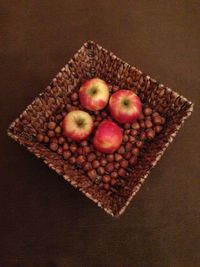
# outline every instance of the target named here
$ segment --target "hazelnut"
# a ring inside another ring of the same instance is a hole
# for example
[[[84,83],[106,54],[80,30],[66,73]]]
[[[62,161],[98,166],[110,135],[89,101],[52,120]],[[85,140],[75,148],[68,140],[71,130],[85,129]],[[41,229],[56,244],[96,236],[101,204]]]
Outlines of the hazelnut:
[[[84,166],[84,170],[87,171],[91,170],[92,168],[92,167],[91,163],[87,162],[86,162]]]
[[[78,147],[77,152],[80,156],[81,155],[83,154],[83,148],[82,147]]]
[[[104,183],[103,186],[103,188],[107,191],[108,191],[110,187],[108,183]]]
[[[72,93],[70,98],[71,98],[72,101],[74,101],[78,100],[78,93],[74,92],[75,93]]]
[[[77,147],[76,144],[71,144],[70,146],[70,150],[73,154],[74,153],[77,151]]]
[[[81,146],[87,146],[88,145],[88,141],[86,140],[82,140],[84,141],[81,141],[80,145],[81,143]]]
[[[69,151],[64,151],[63,153],[63,157],[66,161],[67,160],[70,158],[71,154],[71,152]]]
[[[111,185],[114,186],[117,184],[117,180],[113,178],[112,178],[110,182]]]
[[[127,144],[126,142],[125,149],[127,152],[131,151],[132,147],[132,145],[129,141]]]
[[[156,125],[154,128],[154,129],[156,133],[160,133],[162,131],[163,127],[160,125]]]
[[[115,157],[115,161],[117,161],[117,162],[121,160],[122,159],[122,155],[117,153],[116,153],[114,157]]]
[[[146,116],[146,118],[144,119],[148,120],[152,120],[152,117],[150,116]]]
[[[146,132],[147,139],[152,140],[155,136],[155,131],[153,129],[149,128]]]
[[[96,155],[94,153],[90,153],[87,157],[87,159],[90,163],[91,162],[96,159]]]
[[[145,119],[144,118],[144,114],[141,112],[138,119],[141,120]]]
[[[118,170],[118,174],[121,178],[122,177],[126,175],[126,173],[125,169],[121,168]]]
[[[124,146],[119,146],[121,147],[117,150],[119,154],[124,154],[125,153],[125,149]]]
[[[87,145],[90,147],[92,153],[93,152],[98,150],[95,150],[93,146],[91,146]]]
[[[71,104],[67,104],[66,107],[67,111],[70,112],[71,110]]]
[[[92,163],[93,168],[95,169],[99,167],[100,165],[99,161],[98,160],[94,160]]]
[[[99,175],[103,175],[105,172],[105,171],[104,167],[101,166],[97,168],[97,171]]]
[[[107,170],[105,171],[112,172],[114,169],[114,164],[112,163],[108,163],[105,168]]]
[[[48,136],[44,136],[44,140],[43,141],[44,143],[48,143],[49,141],[49,137]]]
[[[95,184],[99,185],[102,181],[102,177],[97,174],[97,176],[95,180]]]
[[[104,183],[109,183],[111,179],[110,175],[103,175],[102,179]]]
[[[132,156],[129,160],[130,165],[135,166],[137,162],[137,156]]]
[[[70,164],[75,164],[76,160],[76,158],[74,157],[70,157],[69,160]]]
[[[140,126],[141,128],[145,128],[145,122],[142,120],[141,119]]]
[[[119,169],[120,165],[120,163],[119,162],[115,162],[114,165],[115,169]]]
[[[132,124],[132,129],[137,130],[139,130],[140,126],[141,125],[137,122],[136,122]]]
[[[73,101],[73,105],[76,106],[80,105],[79,104],[79,101]]]
[[[50,130],[54,130],[56,126],[56,123],[54,121],[50,121],[48,124],[48,129]]]
[[[63,145],[63,150],[68,150],[69,148],[68,142],[67,144],[66,141]]]
[[[37,134],[36,138],[38,142],[43,142],[44,138],[44,135],[42,134]]]
[[[61,145],[65,143],[65,138],[62,136],[60,136],[58,140],[58,143]]]
[[[61,121],[63,117],[61,116],[63,115],[60,114],[56,115],[56,119],[57,121]]]
[[[151,115],[153,111],[152,110],[151,108],[147,107],[144,109],[144,114],[147,116]]]
[[[130,132],[131,136],[135,137],[136,135],[137,137],[138,131],[136,129],[131,130],[131,134]]]
[[[123,138],[123,142],[126,142],[124,143],[128,142],[129,138],[128,135],[124,135]]]
[[[58,139],[56,137],[52,137],[51,139],[50,137],[50,143],[58,143]]]
[[[100,165],[102,166],[106,166],[107,162],[108,161],[104,158],[103,157],[100,161]]]
[[[143,141],[138,140],[136,143],[136,145],[140,150],[144,145]]]
[[[152,115],[152,117],[159,116],[160,116],[158,112],[154,112]]]
[[[124,131],[124,133],[125,135],[129,135],[131,131],[132,130],[128,129]]]
[[[78,165],[82,165],[85,161],[85,157],[83,155],[79,155],[76,160],[76,161]]]
[[[108,162],[113,162],[114,160],[114,155],[112,154],[108,154],[106,157]]]
[[[125,129],[130,129],[130,125],[131,126],[129,123],[125,123],[124,126]]]
[[[151,121],[152,120],[146,120],[145,123],[146,128],[151,128],[153,125]]]
[[[138,155],[140,151],[138,147],[134,147],[131,152],[132,154],[137,156]]]
[[[84,155],[86,155],[90,153],[91,151],[90,147],[88,146],[84,146],[82,150]]]
[[[62,155],[63,151],[62,147],[61,146],[57,149],[57,153],[60,155]]]
[[[154,118],[153,116],[153,121],[155,125],[161,125],[162,123],[162,118],[159,116],[155,116]]]
[[[118,173],[115,171],[111,173],[111,177],[113,178],[117,178],[118,177]]]
[[[130,134],[129,138],[129,142],[133,143],[131,144],[135,143],[136,139],[136,137],[135,136],[131,136]]]
[[[58,144],[56,143],[50,143],[50,149],[53,151],[57,151],[58,147]]]
[[[62,128],[59,126],[57,126],[54,131],[55,131],[56,134],[60,134],[62,132]]]
[[[90,179],[93,181],[95,180],[97,175],[96,170],[92,169],[93,170],[88,171],[88,173],[87,173]]]
[[[104,188],[104,184],[101,182],[99,185],[100,190],[101,189]]]
[[[99,157],[103,154],[99,151],[96,151],[96,156]]]
[[[126,159],[129,159],[131,157],[131,153],[130,152],[126,152],[124,155],[125,160]]]
[[[120,161],[120,164],[122,168],[127,168],[128,166],[128,161],[127,160],[124,160]]]
[[[50,138],[55,136],[55,132],[53,130],[49,130],[48,133],[48,137],[50,137]]]
[[[68,137],[67,136],[67,140],[70,144],[72,141],[72,139]]]
[[[140,135],[140,139],[143,140],[147,139],[146,138],[146,136],[145,132],[142,132]]]
[[[165,124],[166,120],[164,117],[160,117],[162,118],[162,124]]]

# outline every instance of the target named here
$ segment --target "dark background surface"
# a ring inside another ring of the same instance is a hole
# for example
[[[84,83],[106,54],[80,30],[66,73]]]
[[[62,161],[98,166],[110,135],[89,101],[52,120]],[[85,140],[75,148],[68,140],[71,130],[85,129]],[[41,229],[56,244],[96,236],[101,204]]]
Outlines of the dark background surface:
[[[0,161],[1,165],[0,192],[0,267],[7,267],[134,267],[200,267],[200,229],[199,225],[200,195],[200,144],[199,140],[200,128],[200,114],[199,110],[200,98],[200,14],[199,1],[77,1],[35,1],[0,1],[0,59],[1,87],[0,91],[1,145]],[[46,86],[58,71],[85,41],[92,39],[116,54],[129,63],[134,65],[166,85],[174,89],[195,103],[195,110],[166,152],[122,217],[114,219],[105,213],[46,166],[23,148],[6,136],[6,130],[9,125],[19,114]]]

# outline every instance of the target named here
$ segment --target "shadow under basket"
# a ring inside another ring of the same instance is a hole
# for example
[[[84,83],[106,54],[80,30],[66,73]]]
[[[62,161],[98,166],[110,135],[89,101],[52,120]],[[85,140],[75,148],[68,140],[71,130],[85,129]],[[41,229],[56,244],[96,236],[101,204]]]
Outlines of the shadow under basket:
[[[20,115],[10,126],[8,130],[8,135],[18,142],[23,145],[31,152],[44,161],[50,168],[54,170],[73,186],[77,188],[111,215],[117,217],[122,214],[147,177],[151,170],[156,164],[169,144],[173,139],[184,120],[190,115],[193,109],[193,104],[185,98],[146,75],[139,70],[123,61],[112,53],[103,48],[99,45],[92,41],[87,41],[66,65],[61,70],[47,87]],[[113,197],[102,190],[98,190],[98,186],[91,181],[88,176],[71,165],[58,154],[52,151],[45,145],[38,142],[36,136],[38,132],[43,133],[46,131],[48,121],[58,109],[64,110],[70,93],[78,90],[84,81],[94,77],[98,77],[106,81],[107,83],[121,88],[133,90],[140,98],[142,102],[161,114],[167,119],[163,130],[153,141],[148,143],[142,151],[137,163],[134,167],[124,188],[121,193],[123,197],[116,193]]]

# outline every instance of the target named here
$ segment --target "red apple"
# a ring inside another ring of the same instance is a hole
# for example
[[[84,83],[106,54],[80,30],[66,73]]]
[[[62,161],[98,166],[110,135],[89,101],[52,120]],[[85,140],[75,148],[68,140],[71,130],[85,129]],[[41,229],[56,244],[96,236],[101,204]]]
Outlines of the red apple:
[[[96,131],[93,141],[95,148],[101,152],[106,153],[112,153],[117,149],[119,148],[122,142],[122,132],[120,128],[117,124],[113,122],[108,120],[104,120],[104,121],[100,123]]]
[[[75,141],[79,141],[80,140],[85,139],[89,136],[93,129],[93,122],[92,118],[87,112],[79,110],[75,110],[68,113],[64,118],[62,123],[64,135],[65,135]]]
[[[138,96],[136,94],[129,90],[119,90],[112,95],[109,101],[109,109],[112,116],[115,120],[121,123],[130,123],[137,119],[138,118],[140,114],[142,109],[142,105],[140,100]]]
[[[82,106],[87,109],[91,111],[95,111],[103,109],[107,104],[109,99],[109,89],[106,83],[102,80],[98,78],[92,78],[94,79],[87,80],[81,87],[79,91],[79,98]]]

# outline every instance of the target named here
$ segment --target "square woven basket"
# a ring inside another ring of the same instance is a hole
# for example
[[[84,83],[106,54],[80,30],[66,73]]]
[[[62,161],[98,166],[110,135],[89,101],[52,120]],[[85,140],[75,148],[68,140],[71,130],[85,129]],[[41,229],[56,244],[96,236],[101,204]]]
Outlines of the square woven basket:
[[[10,126],[8,130],[8,135],[18,142],[44,161],[50,168],[54,170],[73,186],[77,188],[101,207],[109,214],[116,217],[122,214],[151,171],[163,154],[167,147],[172,141],[183,122],[191,113],[193,109],[193,104],[185,98],[169,88],[158,82],[134,67],[125,62],[93,41],[87,41],[66,65],[61,70],[47,87],[19,116]],[[47,122],[58,108],[65,110],[67,96],[74,90],[77,90],[84,81],[94,77],[98,77],[113,85],[126,89],[134,90],[140,98],[144,104],[148,104],[154,111],[157,111],[166,118],[166,123],[162,132],[155,138],[153,142],[147,144],[131,174],[128,184],[124,190],[125,199],[120,197],[114,199],[98,190],[91,182],[85,174],[74,168],[58,154],[53,152],[47,147],[36,140],[36,136],[38,129],[41,133],[45,131]]]

